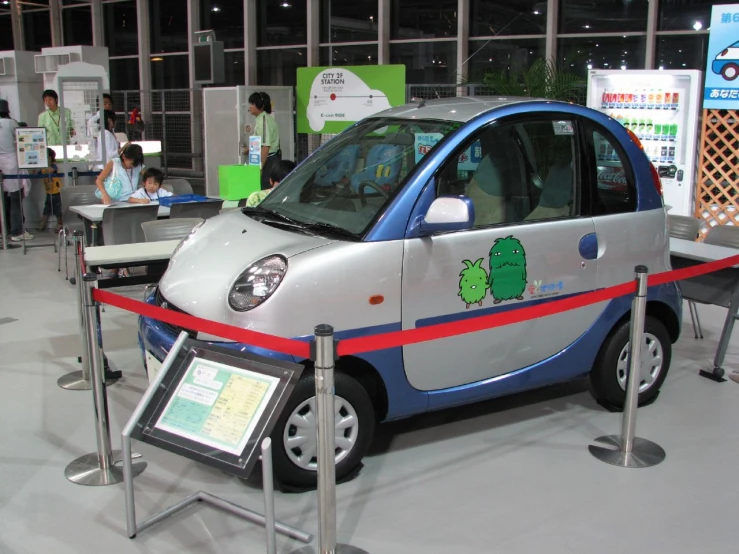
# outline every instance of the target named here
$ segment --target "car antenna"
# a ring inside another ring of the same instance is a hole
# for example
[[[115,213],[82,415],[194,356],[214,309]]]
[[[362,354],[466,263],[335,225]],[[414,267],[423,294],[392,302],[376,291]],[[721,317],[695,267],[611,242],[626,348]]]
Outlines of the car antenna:
[[[425,98],[412,97],[410,102],[414,102],[418,104],[416,108],[421,108],[425,106],[426,100]]]

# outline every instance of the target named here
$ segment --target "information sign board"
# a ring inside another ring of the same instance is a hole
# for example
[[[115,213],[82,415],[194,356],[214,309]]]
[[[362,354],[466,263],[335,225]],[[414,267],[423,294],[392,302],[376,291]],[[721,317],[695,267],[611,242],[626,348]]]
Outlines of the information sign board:
[[[16,139],[17,159],[19,169],[42,169],[48,167],[47,142],[46,129],[42,127],[20,127],[15,129]]]
[[[207,348],[188,340],[137,423],[132,437],[244,478],[248,476],[259,454],[259,444],[270,432],[303,369],[301,365],[269,359],[208,345]]]

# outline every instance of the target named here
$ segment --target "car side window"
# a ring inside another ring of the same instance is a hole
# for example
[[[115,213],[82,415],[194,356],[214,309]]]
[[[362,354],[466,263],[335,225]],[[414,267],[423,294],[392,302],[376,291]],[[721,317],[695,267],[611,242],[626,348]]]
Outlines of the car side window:
[[[475,210],[475,227],[574,217],[578,212],[576,159],[577,135],[574,120],[541,119],[516,123],[495,124],[487,128],[457,151],[442,167],[437,175],[437,195],[464,195],[472,200]]]
[[[595,160],[594,175],[591,171],[591,181],[595,184],[594,191],[591,187],[591,195],[593,202],[593,215],[603,215],[633,212],[636,208],[636,191],[630,166],[626,161],[626,155],[613,137],[607,131],[592,127],[588,131],[588,139],[592,141],[591,146]]]

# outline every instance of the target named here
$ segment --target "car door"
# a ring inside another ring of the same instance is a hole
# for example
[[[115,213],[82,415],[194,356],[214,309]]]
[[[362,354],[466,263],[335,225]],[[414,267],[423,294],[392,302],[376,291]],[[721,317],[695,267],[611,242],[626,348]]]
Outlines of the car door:
[[[410,329],[502,312],[592,290],[596,284],[596,250],[592,217],[581,215],[578,121],[545,115],[490,124],[463,144],[440,168],[434,178],[435,195],[462,194],[473,201],[476,217],[474,229],[405,240],[402,285],[402,327]],[[518,324],[403,347],[404,365],[409,383],[419,390],[432,391],[473,383],[521,369],[555,356],[585,332],[595,320],[601,308],[589,307]]]

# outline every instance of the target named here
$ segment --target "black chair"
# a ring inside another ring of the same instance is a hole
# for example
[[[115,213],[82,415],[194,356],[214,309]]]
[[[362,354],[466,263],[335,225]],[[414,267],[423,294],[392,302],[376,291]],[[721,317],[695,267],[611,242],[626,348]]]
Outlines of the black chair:
[[[223,205],[223,200],[211,200],[199,202],[184,202],[172,204],[170,210],[170,218],[199,218],[206,219],[218,215]]]
[[[69,279],[68,264],[68,254],[69,238],[75,230],[85,231],[85,224],[83,220],[78,218],[77,214],[71,211],[72,207],[76,206],[100,204],[102,201],[95,196],[95,192],[98,188],[94,185],[77,185],[79,186],[65,187],[61,187],[62,219],[64,223],[58,237],[59,244],[58,253],[58,271],[61,271],[61,247],[63,242],[64,249],[66,278]]]
[[[144,222],[141,225],[147,242],[164,241],[182,239],[186,237],[198,223],[202,222],[203,218],[179,218]]]

